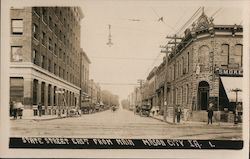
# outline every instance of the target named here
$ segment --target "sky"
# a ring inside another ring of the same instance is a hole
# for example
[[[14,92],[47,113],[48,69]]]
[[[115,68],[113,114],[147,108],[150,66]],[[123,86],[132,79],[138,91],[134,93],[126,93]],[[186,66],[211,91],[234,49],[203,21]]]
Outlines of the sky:
[[[83,49],[87,54],[91,60],[90,69],[90,78],[100,84],[102,90],[108,90],[117,95],[122,99],[127,98],[128,94],[133,91],[138,79],[146,79],[147,75],[153,68],[161,63],[165,53],[160,53],[161,50],[160,45],[165,45],[167,41],[166,36],[173,35],[177,33],[182,34],[184,30],[180,30],[183,26],[201,6],[204,6],[205,14],[209,17],[213,15],[215,24],[243,24],[242,7],[239,3],[223,3],[223,1],[216,2],[200,1],[151,1],[147,0],[127,1],[120,0],[116,1],[111,0],[95,1],[86,0],[82,2],[80,6],[84,15],[81,26],[81,44]],[[109,32],[108,27],[109,23],[111,26],[111,33],[113,45],[109,47],[107,44]],[[159,17],[163,17],[163,21],[158,21]],[[199,17],[197,15],[195,19]]]

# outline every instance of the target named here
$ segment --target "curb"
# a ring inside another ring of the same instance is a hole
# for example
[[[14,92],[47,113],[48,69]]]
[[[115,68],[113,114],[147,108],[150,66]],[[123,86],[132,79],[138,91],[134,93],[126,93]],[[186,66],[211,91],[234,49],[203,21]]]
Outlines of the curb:
[[[166,120],[166,121],[162,119],[157,118],[153,116],[149,116],[152,118],[163,122],[173,125],[176,125],[176,123],[171,122]]]
[[[44,119],[32,119],[30,120],[39,121],[45,121],[50,120],[61,119],[66,118],[66,116],[64,117],[57,117]]]

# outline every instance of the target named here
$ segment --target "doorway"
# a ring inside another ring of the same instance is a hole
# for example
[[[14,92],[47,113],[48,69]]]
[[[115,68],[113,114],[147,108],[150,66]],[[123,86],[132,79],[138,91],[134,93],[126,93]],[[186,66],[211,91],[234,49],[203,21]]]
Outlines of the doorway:
[[[199,83],[198,90],[198,110],[207,110],[209,102],[209,86],[208,82],[204,81],[202,81]]]

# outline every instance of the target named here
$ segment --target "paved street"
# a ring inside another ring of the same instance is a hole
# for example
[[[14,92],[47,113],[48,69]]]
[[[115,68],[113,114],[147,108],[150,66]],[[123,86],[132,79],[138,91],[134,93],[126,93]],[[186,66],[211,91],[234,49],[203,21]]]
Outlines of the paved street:
[[[231,125],[227,126],[220,126],[216,123],[213,125],[206,125],[206,123],[196,124],[184,123],[186,124],[174,125],[170,124],[148,117],[143,117],[136,115],[129,111],[121,109],[115,112],[108,110],[104,112],[100,112],[93,114],[82,115],[81,117],[76,117],[59,119],[38,121],[29,119],[11,120],[11,137],[30,136],[34,137],[38,136],[61,137],[66,137],[101,138],[162,138],[191,139],[241,139],[242,129],[241,127]]]

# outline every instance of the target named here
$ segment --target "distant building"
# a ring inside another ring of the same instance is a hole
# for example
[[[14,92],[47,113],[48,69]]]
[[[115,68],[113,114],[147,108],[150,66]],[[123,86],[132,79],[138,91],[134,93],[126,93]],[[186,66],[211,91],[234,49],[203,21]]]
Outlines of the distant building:
[[[89,92],[90,94],[89,89],[89,64],[91,64],[91,62],[86,53],[82,50],[81,49],[81,54],[80,61],[81,59],[80,66],[81,71],[80,73],[81,87],[80,85],[81,89],[80,94],[81,102],[79,102],[80,106],[79,104],[80,107],[85,105],[89,105],[85,103],[87,102],[85,101],[89,100],[89,95],[90,97]]]
[[[80,57],[83,56],[80,47],[80,22],[83,17],[83,14],[80,8],[76,7],[26,7],[21,9],[17,9],[11,8],[10,12],[11,22],[11,40],[10,44],[11,48],[10,79],[10,100],[22,102],[24,105],[24,116],[30,116],[37,115],[37,105],[41,102],[43,106],[43,114],[58,114],[59,109],[64,114],[68,108],[78,106],[80,86]],[[85,86],[88,77],[86,76],[85,81],[83,81],[83,86]],[[87,67],[85,73],[88,74],[88,70]],[[83,87],[85,92],[86,88],[87,87]]]
[[[165,98],[166,99],[165,87],[166,75],[167,70],[166,67],[166,59],[164,56],[163,62],[157,67],[156,74],[156,82],[155,89],[156,97],[156,101],[155,105],[159,107],[160,113],[163,114],[164,110],[164,103],[166,102]]]
[[[97,82],[96,84],[92,78],[90,81],[89,79],[88,95],[89,93],[90,98],[90,102],[92,106],[94,106],[98,104],[100,104],[101,100],[101,88],[99,84]]]

